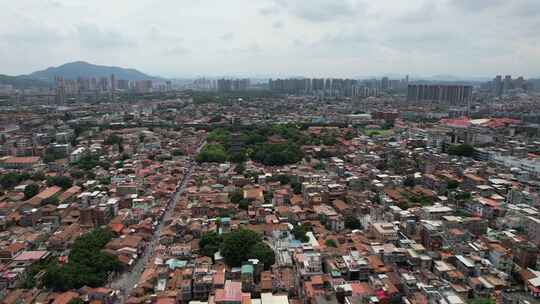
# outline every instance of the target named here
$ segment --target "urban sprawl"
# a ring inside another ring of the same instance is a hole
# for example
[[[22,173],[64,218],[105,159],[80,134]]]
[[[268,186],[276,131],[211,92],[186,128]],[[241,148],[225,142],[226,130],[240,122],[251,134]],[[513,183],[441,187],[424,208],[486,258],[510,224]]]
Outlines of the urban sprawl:
[[[305,304],[540,303],[540,84],[522,77],[498,76],[487,82],[436,82],[404,78],[352,79],[203,79],[176,81],[119,79],[114,75],[98,78],[81,76],[72,80],[58,76],[46,87],[0,85],[0,303],[90,304]]]

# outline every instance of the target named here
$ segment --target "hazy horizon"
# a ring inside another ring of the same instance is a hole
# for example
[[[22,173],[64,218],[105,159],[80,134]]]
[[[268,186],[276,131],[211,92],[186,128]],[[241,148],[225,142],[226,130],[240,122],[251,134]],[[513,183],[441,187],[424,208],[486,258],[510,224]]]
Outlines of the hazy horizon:
[[[425,77],[436,75],[451,75],[463,79],[490,78],[497,74],[530,77],[540,77],[540,0],[489,0],[391,1],[343,0],[284,0],[178,1],[120,0],[111,2],[100,0],[90,2],[79,0],[21,0],[4,6],[0,13],[4,26],[0,30],[0,74],[22,75],[73,61],[85,61],[94,64],[132,68],[153,76],[180,78],[204,76],[287,77],[295,75],[309,77],[346,77],[353,78],[392,74]]]
[[[270,79],[271,78],[315,78],[319,77],[324,78],[336,78],[329,75],[315,76],[311,77],[308,75],[266,75],[262,73],[258,74],[245,75],[245,74],[228,74],[214,75],[210,74],[206,75],[185,75],[169,77],[163,77],[160,75],[152,75],[140,70],[136,70],[149,76],[174,80],[184,80],[205,78],[209,79],[232,78]],[[432,79],[441,80],[448,79],[449,81],[453,80],[460,81],[481,81],[493,79],[493,76],[486,76],[470,77],[455,75],[446,75],[442,74],[434,75],[413,75],[389,73],[383,73],[376,75],[358,75],[347,78],[356,79],[370,79],[386,77],[393,79],[401,79],[408,76],[410,79],[423,80],[428,80]],[[27,76],[34,72],[40,72],[50,68],[57,68],[60,66],[50,66],[40,70],[18,75],[10,75],[13,76]],[[133,69],[132,67],[122,66],[116,66],[104,64],[103,65],[99,64],[99,66],[120,68],[127,69]],[[80,60],[79,61],[66,63],[64,64],[70,64],[79,62],[83,62],[88,64],[95,65],[94,63],[86,61]],[[515,77],[519,75],[511,75]]]

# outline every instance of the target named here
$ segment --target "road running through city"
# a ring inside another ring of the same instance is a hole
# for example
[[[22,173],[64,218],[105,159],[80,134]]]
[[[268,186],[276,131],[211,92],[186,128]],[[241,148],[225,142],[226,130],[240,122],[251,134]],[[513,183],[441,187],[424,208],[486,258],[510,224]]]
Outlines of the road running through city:
[[[131,269],[114,278],[109,287],[119,291],[119,303],[125,303],[131,292],[139,281],[141,276],[144,271],[145,267],[150,262],[150,259],[153,255],[154,250],[159,243],[160,233],[164,226],[172,217],[177,203],[180,199],[191,176],[196,163],[192,160],[189,164],[188,170],[179,183],[174,194],[166,208],[165,213],[160,221],[153,234],[151,239],[148,243],[144,250]],[[196,156],[207,142],[203,142],[198,148],[195,154]]]

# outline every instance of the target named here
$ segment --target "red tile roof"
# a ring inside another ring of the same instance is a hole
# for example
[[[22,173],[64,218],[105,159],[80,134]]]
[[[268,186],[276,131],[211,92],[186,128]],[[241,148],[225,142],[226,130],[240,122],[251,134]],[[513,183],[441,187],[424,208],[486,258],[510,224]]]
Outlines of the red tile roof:
[[[9,164],[30,164],[39,162],[40,158],[41,157],[8,157],[2,162]]]
[[[23,252],[14,258],[14,261],[34,261],[39,260],[45,257],[49,254],[47,251],[26,251],[24,252]]]
[[[52,304],[66,304],[73,299],[79,297],[79,294],[75,292],[69,291],[61,294],[56,297]]]
[[[240,282],[226,281],[224,289],[220,289],[216,290],[216,294],[215,299],[216,302],[241,302],[242,298],[241,284]]]
[[[471,125],[470,119],[466,117],[461,117],[463,118],[449,119],[443,119],[439,122],[442,124],[443,124],[454,127],[467,127]]]

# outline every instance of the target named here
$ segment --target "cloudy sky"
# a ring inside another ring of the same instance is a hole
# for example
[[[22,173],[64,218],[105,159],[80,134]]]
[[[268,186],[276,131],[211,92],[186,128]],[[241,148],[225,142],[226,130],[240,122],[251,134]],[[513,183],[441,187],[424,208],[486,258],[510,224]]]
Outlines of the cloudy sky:
[[[82,60],[94,63],[136,68],[149,74],[169,77],[225,75],[311,76],[350,77],[387,74],[485,76],[504,74],[540,77],[540,0],[265,0],[21,0],[13,1],[1,0],[0,21],[0,74],[22,74],[71,61]]]

